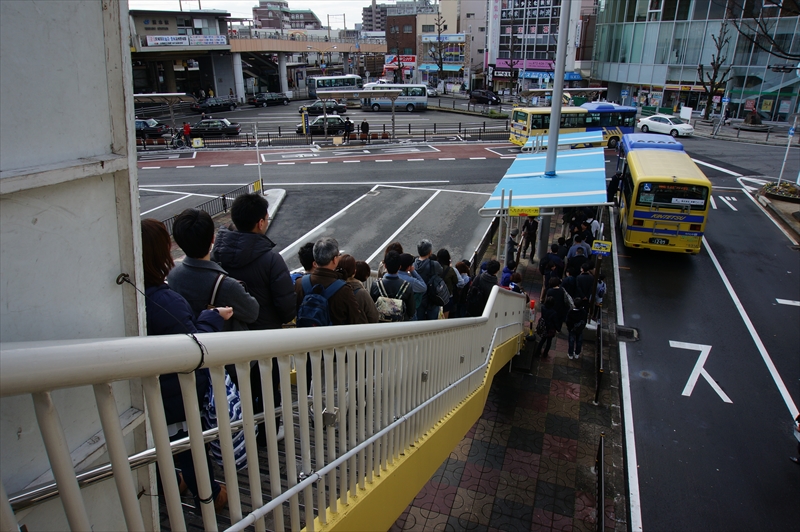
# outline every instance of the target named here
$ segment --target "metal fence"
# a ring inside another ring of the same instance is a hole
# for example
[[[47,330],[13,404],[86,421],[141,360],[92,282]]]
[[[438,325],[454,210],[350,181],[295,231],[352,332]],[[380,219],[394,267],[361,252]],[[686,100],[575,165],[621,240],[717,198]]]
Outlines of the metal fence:
[[[246,185],[235,189],[212,199],[195,207],[197,210],[206,211],[209,215],[214,216],[220,213],[227,212],[233,200],[237,197],[241,195],[261,190],[261,181],[256,181]],[[162,221],[171,236],[173,225],[175,220],[179,214]]]
[[[491,293],[482,317],[393,324],[374,324],[337,327],[183,335],[1,344],[0,397],[26,396],[32,400],[55,481],[6,496],[6,488],[0,494],[1,523],[17,523],[16,512],[59,496],[71,530],[90,530],[100,508],[85,505],[81,488],[91,482],[103,482],[112,495],[116,487],[120,505],[101,509],[124,519],[128,529],[143,529],[152,515],[142,515],[133,468],[157,461],[163,480],[163,494],[171,530],[186,530],[186,517],[174,473],[175,444],[190,447],[201,501],[211,501],[211,479],[204,441],[219,438],[223,467],[229,510],[227,515],[216,515],[213,504],[200,504],[193,526],[216,531],[219,525],[240,531],[252,525],[258,530],[301,530],[325,525],[330,515],[352,512],[361,494],[424,443],[427,434],[487,382],[489,364],[498,347],[519,346],[525,300],[522,296],[496,287]],[[72,463],[67,435],[60,421],[68,402],[55,409],[53,390],[59,390],[58,396],[92,385],[97,410],[85,403],[81,415],[96,419],[111,462],[79,478]],[[128,454],[111,383],[131,381],[131,389],[143,390],[153,447]],[[204,435],[193,369],[208,368],[214,390],[225,390],[225,370],[233,366],[239,377],[243,423],[232,425],[224,392],[214,394],[219,427]],[[178,372],[189,437],[171,443],[158,377]],[[266,422],[266,458],[257,450],[252,386],[248,377],[253,367],[261,376],[260,394],[266,413],[277,409],[285,423],[285,437],[280,454],[275,423]],[[247,470],[237,475],[232,435],[244,429]],[[280,403],[273,401],[273,360],[278,373]],[[97,364],[113,356],[114,363]]]

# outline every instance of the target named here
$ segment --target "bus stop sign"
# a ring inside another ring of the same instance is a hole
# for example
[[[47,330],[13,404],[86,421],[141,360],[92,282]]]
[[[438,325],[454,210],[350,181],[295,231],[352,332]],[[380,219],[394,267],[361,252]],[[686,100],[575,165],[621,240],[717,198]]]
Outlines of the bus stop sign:
[[[610,255],[612,247],[612,242],[606,241],[594,240],[592,247],[592,254],[606,256]]]
[[[513,207],[513,206],[508,209],[509,216],[515,217],[532,217],[539,216],[540,211],[539,207]]]

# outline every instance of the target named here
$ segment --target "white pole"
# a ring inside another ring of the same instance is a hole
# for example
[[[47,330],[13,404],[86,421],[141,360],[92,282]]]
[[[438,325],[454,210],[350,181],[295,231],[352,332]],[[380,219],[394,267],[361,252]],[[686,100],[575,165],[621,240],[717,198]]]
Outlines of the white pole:
[[[556,158],[558,147],[558,137],[560,124],[566,54],[568,45],[567,40],[569,29],[569,16],[571,8],[571,0],[562,0],[554,75],[555,76],[551,104],[551,117],[546,158],[545,177],[555,177],[556,171]]]
[[[261,166],[259,151],[259,143],[258,136],[257,123],[254,123],[255,147],[256,147],[257,163],[258,174],[261,190],[261,194],[264,195],[264,185],[261,173],[260,165]]]
[[[787,146],[785,154],[779,176],[778,182],[778,186],[780,186],[786,163],[790,149],[792,140],[794,135],[789,134],[787,141]],[[795,131],[797,123],[797,115],[795,115],[792,128],[792,133]]]

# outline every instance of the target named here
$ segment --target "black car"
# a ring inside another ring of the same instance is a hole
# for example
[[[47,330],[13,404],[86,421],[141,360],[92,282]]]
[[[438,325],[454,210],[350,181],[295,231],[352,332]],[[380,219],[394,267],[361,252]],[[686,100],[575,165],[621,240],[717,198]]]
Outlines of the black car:
[[[476,103],[480,103],[492,105],[501,103],[500,98],[496,94],[491,91],[485,90],[473,90],[470,94],[470,100]]]
[[[205,119],[191,126],[191,131],[192,135],[201,136],[232,136],[239,135],[241,128],[240,124],[236,123],[232,123],[228,120],[224,118],[220,119],[208,118],[210,119]]]
[[[235,101],[227,98],[209,97],[192,105],[192,110],[198,113],[207,113],[213,111],[232,111],[236,109],[237,105]]]
[[[324,126],[326,118],[328,124],[327,131],[328,135],[337,135],[341,132],[343,135],[345,128],[345,120],[337,115],[328,115],[327,117],[321,116],[309,121],[309,134],[314,135],[324,135]],[[303,134],[303,125],[298,123],[297,130],[296,130],[298,134]]]
[[[346,105],[330,100],[326,100],[324,104],[327,109],[327,114],[342,114],[346,113],[347,109]],[[324,114],[323,110],[323,101],[319,100],[310,105],[304,105],[299,107],[299,111],[302,115],[304,108],[308,109],[308,115],[320,115]]]
[[[135,119],[135,127],[136,137],[145,139],[159,137],[169,133],[169,129],[167,125],[161,123],[154,119]]]
[[[288,105],[290,100],[285,94],[268,92],[266,93],[259,93],[248,98],[248,104],[260,107],[266,107],[272,105]]]

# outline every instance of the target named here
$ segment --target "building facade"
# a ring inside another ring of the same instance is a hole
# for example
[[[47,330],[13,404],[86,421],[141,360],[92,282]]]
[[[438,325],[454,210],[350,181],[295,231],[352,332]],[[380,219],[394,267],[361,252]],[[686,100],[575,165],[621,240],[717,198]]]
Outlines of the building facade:
[[[373,0],[372,5],[362,8],[362,31],[366,31],[370,32],[377,31],[386,31],[387,4],[381,4],[379,5]]]
[[[323,27],[318,17],[310,10],[296,10],[289,7],[287,0],[260,0],[258,6],[253,8],[253,18],[257,28],[276,30],[280,32],[284,30],[300,29],[317,30]]]
[[[469,44],[469,56],[464,60],[469,62],[469,69],[465,79],[468,89],[475,89],[483,88],[485,79],[484,58],[486,46],[487,0],[461,0],[460,3],[458,32],[465,34],[465,39]]]
[[[711,105],[719,111],[724,98],[732,116],[741,118],[754,111],[764,120],[785,121],[798,110],[798,93],[800,86],[796,61],[790,62],[770,53],[782,50],[797,55],[800,51],[800,15],[770,2],[747,2],[747,9],[742,9],[742,0],[620,0],[616,1],[601,1],[598,7],[597,33],[594,53],[593,78],[609,87],[608,96],[610,100],[664,107],[703,109],[709,102],[698,76],[698,65],[703,63],[706,72],[714,54],[724,58],[723,71],[731,65],[730,78],[722,90],[712,96]],[[769,39],[749,33],[743,28],[756,19],[763,20]],[[731,39],[719,50],[713,39],[725,34]],[[741,27],[753,39],[764,44],[763,48],[754,45],[751,39],[737,31],[736,26]]]

